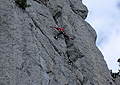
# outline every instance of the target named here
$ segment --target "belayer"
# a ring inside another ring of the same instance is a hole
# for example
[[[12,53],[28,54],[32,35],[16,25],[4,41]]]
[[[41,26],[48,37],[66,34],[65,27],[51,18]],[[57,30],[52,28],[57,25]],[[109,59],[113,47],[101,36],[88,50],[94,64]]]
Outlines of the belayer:
[[[52,28],[56,28],[57,29],[59,33],[55,36],[55,39],[57,39],[59,35],[63,34],[64,36],[65,37],[66,37],[70,39],[73,39],[67,35],[66,36],[66,32],[61,28],[53,26],[49,26]]]

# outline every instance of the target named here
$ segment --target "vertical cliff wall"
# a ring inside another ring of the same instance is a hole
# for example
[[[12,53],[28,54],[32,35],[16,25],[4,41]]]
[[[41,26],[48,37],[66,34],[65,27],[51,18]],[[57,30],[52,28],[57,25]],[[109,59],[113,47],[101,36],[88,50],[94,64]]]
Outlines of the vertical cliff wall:
[[[96,39],[96,33],[94,29],[84,20],[87,16],[88,11],[85,5],[82,4],[82,0],[28,0],[27,3],[31,5],[24,10],[17,5],[13,0],[0,0],[0,85],[115,85],[110,74],[103,56],[97,47],[95,43]],[[57,40],[53,37],[58,33],[55,29],[49,27],[54,26],[65,28],[64,29],[69,36],[73,37],[73,40],[67,39],[61,34]]]

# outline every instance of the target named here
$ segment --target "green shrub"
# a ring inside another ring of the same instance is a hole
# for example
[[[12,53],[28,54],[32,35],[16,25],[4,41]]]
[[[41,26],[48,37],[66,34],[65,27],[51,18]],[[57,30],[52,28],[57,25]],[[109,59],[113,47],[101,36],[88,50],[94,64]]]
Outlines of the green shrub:
[[[14,0],[17,5],[18,3],[19,7],[21,7],[24,11],[26,7],[30,7],[32,5],[27,5],[27,0]]]

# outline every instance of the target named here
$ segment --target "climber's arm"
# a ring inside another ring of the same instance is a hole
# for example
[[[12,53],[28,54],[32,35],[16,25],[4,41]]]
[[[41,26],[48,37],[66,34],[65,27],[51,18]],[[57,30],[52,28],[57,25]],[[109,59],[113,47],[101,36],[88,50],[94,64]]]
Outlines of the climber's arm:
[[[52,26],[49,27],[58,29],[58,27]]]
[[[49,27],[53,28],[57,28],[58,27],[52,26]]]
[[[63,30],[63,31],[65,34],[67,33]]]
[[[56,28],[58,31],[58,27],[53,26],[49,26],[52,28]]]

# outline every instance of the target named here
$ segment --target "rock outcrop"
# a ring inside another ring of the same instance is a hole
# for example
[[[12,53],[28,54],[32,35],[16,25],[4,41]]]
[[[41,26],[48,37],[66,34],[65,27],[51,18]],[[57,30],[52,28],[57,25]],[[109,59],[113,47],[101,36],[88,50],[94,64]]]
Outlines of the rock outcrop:
[[[116,84],[116,85],[120,85],[120,76],[118,76],[118,77],[114,79],[114,80]]]
[[[13,0],[0,0],[0,85],[116,85],[112,78],[110,74],[103,56],[97,47],[95,43],[96,39],[96,33],[94,29],[84,20],[87,16],[88,11],[85,5],[82,4],[82,0],[28,0],[27,3],[31,5],[24,10],[17,5]],[[56,26],[64,28],[67,34],[68,35],[74,38],[73,40],[64,38],[64,36],[60,35],[57,41],[54,37],[57,33],[55,29],[49,27],[51,26]]]

